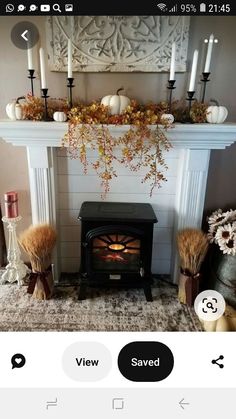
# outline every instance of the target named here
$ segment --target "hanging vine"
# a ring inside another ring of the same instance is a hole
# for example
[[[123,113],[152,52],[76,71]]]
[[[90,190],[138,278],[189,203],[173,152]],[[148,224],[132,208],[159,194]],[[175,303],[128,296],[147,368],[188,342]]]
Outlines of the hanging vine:
[[[110,190],[110,184],[113,178],[117,177],[117,173],[114,167],[115,163],[123,164],[133,172],[137,172],[142,168],[148,169],[141,182],[150,182],[150,196],[156,187],[160,187],[162,182],[166,180],[164,172],[167,168],[164,158],[164,152],[169,151],[171,145],[166,136],[166,130],[168,123],[160,117],[166,110],[165,105],[153,105],[141,106],[134,102],[125,110],[125,112],[119,115],[109,115],[107,107],[97,103],[86,106],[81,105],[72,109],[69,115],[69,126],[68,131],[64,137],[62,145],[67,148],[69,155],[73,158],[79,158],[84,168],[85,175],[88,169],[87,149],[97,150],[97,158],[95,162],[91,163],[91,166],[96,172],[101,181],[101,186],[103,191],[102,195],[103,199]],[[115,125],[128,125],[127,130],[124,135],[118,138],[111,135],[110,124]],[[121,156],[115,152],[118,146],[121,151]]]

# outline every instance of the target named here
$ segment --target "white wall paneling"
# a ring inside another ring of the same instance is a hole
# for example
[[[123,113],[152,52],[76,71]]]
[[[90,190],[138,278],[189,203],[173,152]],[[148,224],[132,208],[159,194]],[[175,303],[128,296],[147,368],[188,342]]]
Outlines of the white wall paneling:
[[[174,220],[173,206],[175,199],[180,149],[175,149],[165,154],[166,161],[168,168],[166,175],[169,182],[163,183],[161,188],[154,191],[152,199],[149,195],[150,186],[141,182],[145,174],[144,169],[136,173],[130,171],[127,167],[118,165],[115,162],[114,167],[118,175],[111,183],[111,191],[107,197],[108,201],[127,202],[151,202],[158,219],[158,222],[154,229],[153,252],[153,261],[152,266],[153,272],[161,274],[170,274],[171,252],[171,248]],[[63,266],[71,269],[72,271],[79,266],[75,263],[76,257],[79,258],[78,251],[80,247],[80,224],[77,219],[80,207],[85,200],[94,201],[101,200],[101,195],[100,180],[93,170],[89,170],[86,176],[83,175],[83,167],[77,160],[73,160],[64,152],[58,149],[57,157],[58,177],[59,207],[59,213],[61,245],[60,249],[63,261]],[[88,150],[87,155],[89,166],[96,160],[96,152],[92,150]],[[116,150],[116,156],[120,155],[120,150]]]

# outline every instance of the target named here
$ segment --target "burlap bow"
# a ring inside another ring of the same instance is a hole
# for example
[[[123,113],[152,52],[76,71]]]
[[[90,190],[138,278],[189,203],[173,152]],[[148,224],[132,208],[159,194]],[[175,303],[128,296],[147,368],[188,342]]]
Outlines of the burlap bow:
[[[36,287],[37,280],[39,280],[42,282],[46,296],[46,298],[49,298],[51,294],[50,289],[48,285],[47,279],[46,279],[49,274],[51,273],[51,269],[49,267],[46,271],[40,272],[31,272],[29,278],[29,283],[27,291],[27,293],[32,294],[34,293],[35,285]]]

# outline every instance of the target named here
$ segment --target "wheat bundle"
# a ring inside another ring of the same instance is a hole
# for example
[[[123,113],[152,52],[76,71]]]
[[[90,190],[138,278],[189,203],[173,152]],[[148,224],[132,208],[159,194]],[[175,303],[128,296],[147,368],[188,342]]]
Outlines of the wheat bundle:
[[[200,229],[187,228],[178,232],[177,237],[177,241],[180,258],[181,272],[179,280],[179,298],[180,302],[191,305],[193,304],[194,300],[198,293],[199,289],[200,270],[208,248],[209,243],[206,235]]]
[[[201,230],[195,229],[187,228],[178,232],[177,239],[178,247],[180,258],[182,271],[189,275],[194,276],[200,271],[201,266],[206,254],[208,247],[208,240],[206,235]]]
[[[31,275],[28,292],[33,294],[33,297],[43,300],[51,297],[53,290],[53,278],[51,270],[51,266],[52,252],[56,242],[56,232],[54,228],[47,224],[43,224],[35,226],[31,226],[21,234],[19,241],[25,252],[29,255],[33,273]]]

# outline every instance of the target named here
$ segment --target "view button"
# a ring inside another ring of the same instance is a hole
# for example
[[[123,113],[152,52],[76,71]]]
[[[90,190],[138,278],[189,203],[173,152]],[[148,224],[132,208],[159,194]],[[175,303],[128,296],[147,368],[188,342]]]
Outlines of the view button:
[[[64,371],[71,379],[79,381],[97,381],[102,379],[106,377],[110,370],[112,366],[112,359],[110,351],[102,344],[98,342],[75,342],[68,347],[64,352],[62,362]]]

